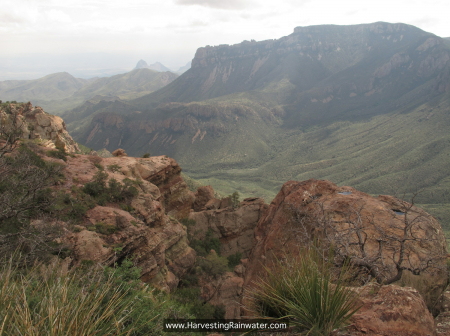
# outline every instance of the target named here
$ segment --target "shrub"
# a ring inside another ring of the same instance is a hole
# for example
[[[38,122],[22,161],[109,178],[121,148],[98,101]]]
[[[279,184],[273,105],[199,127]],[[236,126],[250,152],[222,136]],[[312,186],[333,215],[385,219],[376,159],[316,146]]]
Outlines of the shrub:
[[[47,151],[47,156],[53,157],[59,159],[63,159],[61,160],[67,161],[67,155],[69,155],[65,152],[64,148],[60,148],[56,150],[53,150]]]
[[[230,269],[234,269],[234,267],[240,264],[242,256],[242,253],[240,252],[236,252],[236,253],[231,255],[227,257],[228,261],[228,265]]]
[[[109,171],[114,172],[112,173],[116,172],[120,172],[122,167],[116,164],[111,164],[113,165],[110,165],[107,167]]]
[[[206,256],[211,252],[209,251],[214,250],[220,257],[221,245],[219,238],[213,237],[214,231],[213,233],[212,229],[208,229],[203,240],[199,240],[191,239],[190,246],[196,251],[199,256]]]
[[[142,155],[142,158],[149,158],[150,157],[150,153],[144,153],[146,154]]]
[[[332,265],[323,259],[316,251],[311,249],[302,253],[298,258],[288,259],[284,262],[277,260],[273,269],[266,268],[267,274],[265,278],[259,278],[255,285],[247,294],[252,304],[250,308],[260,315],[266,317],[289,318],[292,324],[296,326],[302,331],[307,331],[312,335],[330,335],[333,330],[344,327],[350,318],[360,307],[355,306],[356,294],[349,288],[344,286],[343,281],[346,275],[346,268],[342,269],[338,276],[334,279],[332,272]]]
[[[195,226],[196,222],[194,219],[190,219],[187,217],[183,218],[180,221],[182,224],[188,227],[191,226]]]
[[[228,196],[231,198],[231,201],[233,208],[237,208],[238,207],[240,202],[239,201],[240,196],[238,192],[236,190],[232,195]]]
[[[198,319],[223,319],[225,315],[225,307],[222,305],[216,306],[211,304],[207,302],[203,302],[201,296],[201,289],[198,287],[191,287],[189,288],[184,288],[178,289],[174,292],[173,297],[179,304],[184,305],[188,307],[190,312]]]
[[[211,253],[205,258],[198,258],[198,265],[203,272],[208,276],[215,278],[218,278],[228,270],[228,260],[225,258],[220,256],[215,253]]]
[[[113,225],[107,225],[103,222],[99,222],[95,224],[96,232],[106,235],[115,233],[116,231],[116,227]]]

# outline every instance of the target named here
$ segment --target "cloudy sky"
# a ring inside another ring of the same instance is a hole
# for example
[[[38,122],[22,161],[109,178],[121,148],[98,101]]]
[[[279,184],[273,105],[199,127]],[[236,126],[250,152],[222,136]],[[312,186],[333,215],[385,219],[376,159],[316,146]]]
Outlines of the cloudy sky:
[[[0,8],[0,80],[34,78],[57,71],[67,71],[78,76],[86,76],[97,69],[106,69],[111,72],[131,70],[140,58],[150,64],[158,61],[173,69],[179,68],[192,59],[197,48],[206,45],[232,44],[251,39],[262,40],[281,37],[290,34],[296,26],[327,24],[354,24],[380,21],[408,23],[443,37],[450,36],[450,5],[448,0],[271,0],[90,0],[2,0]]]

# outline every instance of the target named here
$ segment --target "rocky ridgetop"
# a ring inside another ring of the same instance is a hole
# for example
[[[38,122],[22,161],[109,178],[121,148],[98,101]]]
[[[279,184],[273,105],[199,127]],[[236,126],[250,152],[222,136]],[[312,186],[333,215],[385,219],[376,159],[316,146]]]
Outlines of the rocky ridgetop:
[[[61,148],[70,153],[80,152],[80,150],[77,144],[68,133],[63,119],[57,116],[46,113],[40,106],[33,107],[31,103],[25,103],[12,104],[2,104],[0,112],[1,124],[7,126],[13,124],[14,118],[18,118],[15,122],[20,129],[22,138],[40,141],[45,146],[51,148]]]

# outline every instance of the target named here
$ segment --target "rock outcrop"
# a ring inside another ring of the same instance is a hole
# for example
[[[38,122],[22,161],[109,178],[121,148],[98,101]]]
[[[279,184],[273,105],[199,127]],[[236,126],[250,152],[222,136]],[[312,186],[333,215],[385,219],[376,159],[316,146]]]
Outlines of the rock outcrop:
[[[242,298],[244,279],[235,272],[227,272],[218,279],[214,279],[202,284],[202,299],[205,301],[217,306],[223,305],[225,309],[225,314],[224,318],[229,319],[239,319],[241,308],[240,302]]]
[[[31,103],[24,104],[22,103],[15,104],[11,103],[8,107],[0,110],[0,120],[2,124],[11,125],[16,115],[17,117],[16,124],[21,130],[21,137],[27,139],[35,139],[40,140],[44,146],[51,148],[63,148],[66,152],[71,153],[79,152],[80,150],[77,143],[72,138],[67,131],[66,126],[62,118],[44,112],[42,108],[37,106],[33,107]]]
[[[243,258],[247,257],[255,242],[254,231],[257,224],[262,215],[268,206],[265,204],[263,199],[257,198],[248,198],[241,202],[236,209],[231,206],[231,202],[227,203],[227,198],[222,200],[210,199],[206,204],[206,208],[210,205],[216,204],[217,208],[213,208],[210,210],[205,210],[198,212],[191,212],[188,218],[196,221],[196,226],[189,228],[191,234],[197,239],[203,239],[206,233],[210,228],[213,232],[215,237],[220,239],[222,247],[220,255],[227,256],[238,252],[242,253]],[[220,207],[223,203],[227,207]]]
[[[275,258],[282,258],[288,253],[297,254],[304,246],[317,239],[327,246],[334,245],[335,255],[346,257],[359,267],[354,270],[364,270],[360,275],[360,282],[366,282],[373,276],[380,282],[399,279],[399,268],[411,269],[416,276],[423,278],[424,290],[435,296],[440,296],[447,283],[447,275],[445,271],[445,259],[447,252],[444,233],[436,219],[417,207],[390,196],[380,196],[376,198],[349,187],[339,187],[329,181],[311,180],[300,182],[290,181],[284,184],[280,191],[260,220],[255,230],[256,243],[250,254],[245,277],[245,286],[250,285],[263,271],[262,265],[269,267]],[[404,259],[400,262],[400,245],[402,241],[404,245]],[[428,282],[424,281],[432,276],[434,281]],[[427,267],[427,263],[434,267]],[[371,267],[376,268],[376,273]]]
[[[108,178],[113,178],[122,183],[127,178],[137,181],[139,193],[130,203],[134,211],[133,215],[112,205],[98,206],[88,211],[84,224],[79,226],[76,231],[65,238],[73,251],[73,264],[80,264],[84,259],[110,265],[126,257],[133,259],[137,266],[141,268],[141,280],[154,284],[158,288],[170,291],[176,288],[180,278],[194,265],[196,253],[188,244],[186,229],[174,218],[166,214],[165,197],[170,198],[172,190],[176,190],[178,197],[177,202],[178,207],[171,210],[174,215],[182,215],[177,210],[190,209],[193,202],[193,195],[179,175],[180,169],[175,160],[164,157],[136,158],[124,156],[106,158],[95,156],[76,155],[67,158],[65,173],[67,180],[66,188],[73,186],[81,187],[91,181],[101,165],[108,174]],[[158,185],[151,183],[156,181]],[[184,204],[182,200],[188,200]]]

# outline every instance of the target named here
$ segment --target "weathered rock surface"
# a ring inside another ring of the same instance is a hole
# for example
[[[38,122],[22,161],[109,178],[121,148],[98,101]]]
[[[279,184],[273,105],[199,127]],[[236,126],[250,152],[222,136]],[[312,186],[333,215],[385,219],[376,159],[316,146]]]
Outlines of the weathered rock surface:
[[[193,204],[193,208],[196,212],[207,209],[205,207],[210,201],[215,200],[214,191],[212,187],[210,186],[204,186],[198,188],[194,195],[195,196],[195,200]]]
[[[371,284],[357,289],[360,295],[356,304],[362,306],[358,312],[351,318],[349,331],[345,334],[354,336],[358,335],[409,336],[429,336],[436,335],[435,328],[435,323],[433,317],[427,308],[421,296],[418,291],[410,287],[401,287],[393,285],[381,286]]]
[[[202,296],[203,300],[217,306],[218,305],[224,305],[225,309],[225,319],[236,319],[240,318],[240,313],[241,307],[240,302],[242,298],[244,279],[236,274],[235,272],[227,272],[218,279],[215,279],[203,284],[202,289]]]
[[[18,117],[17,125],[19,125],[22,132],[22,137],[26,139],[40,139],[46,147],[53,148],[64,148],[66,152],[73,153],[80,150],[77,144],[72,138],[67,131],[66,126],[62,118],[44,112],[42,108],[37,106],[33,107],[31,103],[25,104],[10,104],[10,111],[5,109],[0,111],[0,120],[7,125],[11,123],[16,113]]]
[[[130,213],[116,208],[98,206],[88,211],[86,224],[88,228],[99,224],[105,227],[113,227],[116,231],[112,234],[103,234],[86,230],[70,234],[65,240],[73,247],[74,257],[74,263],[78,264],[84,260],[91,260],[104,264],[111,265],[115,262],[126,257],[132,258],[137,266],[141,268],[141,280],[151,283],[159,288],[169,290],[176,288],[180,276],[184,275],[189,268],[193,266],[196,253],[188,246],[186,232],[182,226],[176,221],[164,216],[163,225],[153,228],[148,227],[145,223],[133,217]]]
[[[139,182],[139,195],[132,200],[131,205],[134,209],[134,216],[116,207],[117,205],[98,206],[88,211],[84,225],[79,227],[80,232],[75,232],[66,237],[66,241],[73,249],[73,264],[80,264],[84,259],[111,265],[115,262],[126,257],[133,259],[138,267],[142,268],[141,279],[165,290],[172,290],[176,288],[180,278],[194,265],[196,253],[188,244],[186,229],[174,218],[169,217],[166,213],[165,198],[171,195],[171,188],[163,183],[167,181],[172,182],[166,176],[177,179],[180,169],[174,160],[163,157],[135,158],[124,156],[105,158],[94,156],[77,155],[67,158],[65,169],[68,190],[74,184],[80,187],[92,180],[94,176],[98,171],[98,165],[103,166],[110,178],[114,178],[121,183],[125,178],[134,179]],[[178,195],[188,194],[186,205],[179,200],[179,209],[190,209],[193,201],[193,196],[180,176],[177,186]],[[105,234],[86,230],[99,225],[104,228],[110,228],[113,233]],[[152,179],[159,182],[159,186],[152,183]],[[176,209],[171,210],[177,215]]]
[[[447,253],[444,233],[438,221],[421,209],[391,196],[380,196],[376,198],[349,187],[339,187],[329,181],[311,180],[300,182],[290,181],[285,184],[270,205],[268,210],[260,220],[255,231],[256,245],[250,254],[249,268],[246,274],[246,284],[250,283],[261,269],[260,264],[269,265],[274,256],[280,258],[288,252],[295,253],[300,247],[313,239],[323,239],[325,228],[337,236],[333,238],[337,248],[343,249],[343,238],[349,243],[357,243],[358,233],[364,237],[364,256],[359,244],[356,249],[339,250],[342,254],[346,253],[355,263],[363,259],[377,265],[382,271],[383,280],[398,274],[393,260],[398,261],[398,254],[392,253],[399,250],[399,239],[407,238],[405,252],[408,256],[401,265],[419,270],[430,257],[437,267],[443,266],[443,258]],[[440,287],[446,286],[447,276],[431,267],[428,271],[435,271],[441,275],[435,280],[440,282]],[[379,241],[383,241],[384,247],[380,249]],[[402,236],[405,229],[408,236]]]
[[[124,178],[138,179],[141,183],[140,187],[144,194],[150,194],[154,200],[157,200],[168,214],[178,218],[183,218],[187,216],[191,208],[194,201],[194,195],[190,190],[180,175],[181,169],[174,159],[163,156],[144,158],[137,158],[124,156],[105,158],[89,156],[78,156],[74,158],[68,158],[66,171],[69,176],[77,178],[78,184],[83,185],[91,180],[98,169],[93,165],[96,163],[103,166],[110,176],[121,182]],[[145,210],[143,196],[139,196],[139,200],[134,201],[137,207],[139,202],[142,206],[142,213],[145,217],[152,214]],[[108,169],[109,166],[119,167],[117,171],[113,172]]]
[[[112,152],[112,155],[116,157],[120,157],[127,156],[127,155],[124,149],[119,148]]]
[[[238,208],[235,209],[230,206],[223,208],[190,213],[189,218],[196,221],[196,225],[189,228],[190,232],[196,239],[203,239],[206,233],[210,229],[214,232],[214,236],[220,239],[222,244],[221,253],[222,256],[227,256],[237,252],[241,252],[244,258],[247,257],[254,244],[254,230],[260,218],[267,207],[263,199],[257,198],[249,198],[241,202]],[[209,200],[208,204],[215,200]],[[220,203],[224,200],[216,200]]]

